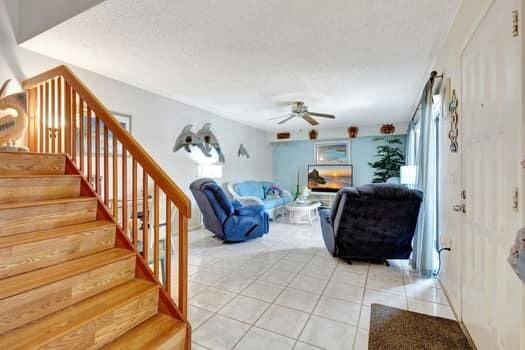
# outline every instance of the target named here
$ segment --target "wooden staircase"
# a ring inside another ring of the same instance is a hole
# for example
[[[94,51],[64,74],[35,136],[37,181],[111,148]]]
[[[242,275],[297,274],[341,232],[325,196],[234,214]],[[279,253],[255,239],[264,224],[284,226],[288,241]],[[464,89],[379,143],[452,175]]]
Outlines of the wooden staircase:
[[[136,273],[138,256],[134,250],[119,248],[116,244],[116,223],[102,216],[100,199],[93,195],[87,195],[82,188],[88,185],[80,175],[68,173],[67,155],[0,153],[0,349],[171,349],[186,349],[188,323],[159,311],[159,284],[142,278]]]
[[[0,153],[0,349],[191,349],[191,329],[187,314],[188,221],[191,216],[191,203],[184,193],[84,84],[66,66],[59,66],[23,82],[27,93],[28,127],[26,135],[30,153]]]

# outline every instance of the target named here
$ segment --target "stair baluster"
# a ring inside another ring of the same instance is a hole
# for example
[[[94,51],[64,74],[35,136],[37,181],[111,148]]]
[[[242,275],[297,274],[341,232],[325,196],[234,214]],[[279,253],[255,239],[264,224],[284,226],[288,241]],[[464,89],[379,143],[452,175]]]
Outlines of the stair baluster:
[[[187,320],[187,270],[188,264],[187,249],[188,221],[191,215],[190,202],[183,192],[155,162],[151,157],[77,77],[65,66],[59,66],[23,82],[28,94],[28,108],[30,120],[28,131],[28,142],[31,152],[44,153],[66,154],[81,174],[91,184],[91,189],[110,210],[114,220],[118,225],[117,242],[120,234],[123,247],[136,250],[141,247],[142,265],[152,268],[150,278],[162,286],[164,295],[160,308],[174,308],[183,320]],[[176,266],[176,282],[172,283],[172,268]],[[172,243],[172,235],[178,239],[177,245]],[[172,291],[176,296],[176,303],[171,299]],[[172,246],[178,247],[178,251],[173,251]]]

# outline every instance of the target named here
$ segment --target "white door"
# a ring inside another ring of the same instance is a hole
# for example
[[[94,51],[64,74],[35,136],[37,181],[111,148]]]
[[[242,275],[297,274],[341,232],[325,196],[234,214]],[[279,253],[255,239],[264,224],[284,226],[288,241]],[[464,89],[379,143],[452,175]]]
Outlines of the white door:
[[[522,210],[513,209],[513,190],[522,187],[522,170],[519,164],[522,150],[522,112],[521,37],[512,36],[512,11],[519,9],[519,0],[495,0],[464,50],[462,56],[462,96],[460,116],[462,120],[462,186],[466,191],[466,210],[462,222],[462,251],[463,255],[461,300],[463,321],[479,349],[520,349],[520,336],[523,310],[522,301],[523,285],[514,274],[506,261],[509,249],[515,238],[515,233],[523,222]]]

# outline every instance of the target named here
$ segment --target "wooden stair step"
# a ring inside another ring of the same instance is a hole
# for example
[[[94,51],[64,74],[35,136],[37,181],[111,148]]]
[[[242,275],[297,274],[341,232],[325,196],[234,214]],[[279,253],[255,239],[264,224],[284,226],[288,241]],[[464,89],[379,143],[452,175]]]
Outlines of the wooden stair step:
[[[187,329],[186,323],[175,319],[167,315],[159,313],[136,327],[114,341],[102,348],[105,350],[147,350],[160,349],[181,350],[185,349],[185,345]]]
[[[0,155],[0,175],[61,175],[65,174],[65,170],[66,158],[64,154],[53,154],[31,153],[22,153],[18,152],[14,153],[6,153],[2,152]]]
[[[156,314],[159,293],[157,285],[143,280],[135,279],[49,315],[25,326],[15,329],[0,336],[0,349],[34,349],[38,348],[55,349],[94,349],[102,347]]]
[[[47,267],[11,277],[0,279],[0,300],[8,298],[67,278],[87,272],[97,267],[103,266],[113,261],[126,259],[131,256],[136,256],[133,251],[119,248],[115,248],[87,256],[63,263]]]
[[[64,308],[121,284],[131,280],[135,277],[135,269],[136,257],[134,252],[121,249],[114,250],[59,265],[10,278],[0,280],[0,289],[8,288],[12,285],[18,288],[10,290],[12,294],[0,300],[0,334],[19,327]]]
[[[64,262],[113,248],[115,244],[116,225],[108,221],[99,220],[86,223],[9,236],[0,237],[0,278],[3,278]]]
[[[16,203],[0,204],[0,236],[12,235],[39,230],[48,229],[83,223],[91,221],[95,221],[97,210],[97,199],[88,197],[80,197],[78,198],[70,198],[30,202]]]
[[[0,203],[8,203],[34,201],[80,197],[80,183],[81,177],[77,175],[26,175],[24,176],[0,176]]]

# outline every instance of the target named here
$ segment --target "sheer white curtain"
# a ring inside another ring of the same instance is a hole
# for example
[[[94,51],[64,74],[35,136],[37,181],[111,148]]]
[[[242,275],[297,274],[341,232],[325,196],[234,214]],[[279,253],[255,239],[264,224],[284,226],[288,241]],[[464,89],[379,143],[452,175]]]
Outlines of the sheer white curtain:
[[[415,188],[423,191],[424,197],[413,242],[413,253],[411,259],[411,267],[424,276],[431,276],[436,268],[437,254],[436,250],[438,237],[437,229],[438,209],[437,177],[438,171],[438,139],[436,118],[441,114],[441,102],[439,98],[433,99],[432,91],[433,85],[429,80],[423,92],[420,106],[409,126],[407,145],[407,164],[417,166],[417,178]]]

